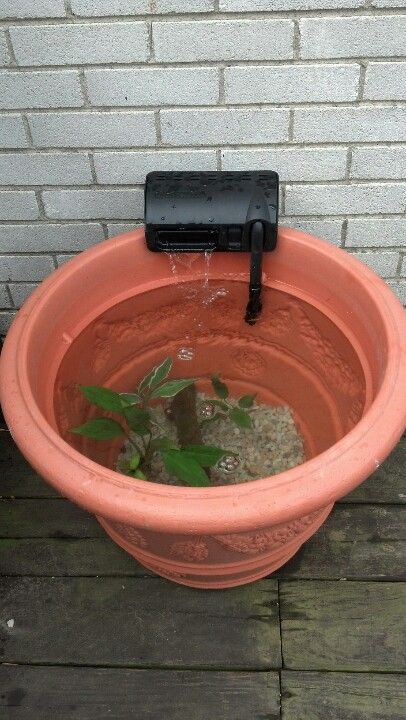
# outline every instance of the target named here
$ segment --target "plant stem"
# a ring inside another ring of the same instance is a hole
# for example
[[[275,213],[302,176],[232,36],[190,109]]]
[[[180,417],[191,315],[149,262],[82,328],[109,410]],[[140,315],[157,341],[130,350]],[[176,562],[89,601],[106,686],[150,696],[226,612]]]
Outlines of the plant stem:
[[[132,446],[140,456],[142,459],[143,454],[142,451],[137,444],[132,438],[130,434],[128,432],[127,437],[129,441]]]

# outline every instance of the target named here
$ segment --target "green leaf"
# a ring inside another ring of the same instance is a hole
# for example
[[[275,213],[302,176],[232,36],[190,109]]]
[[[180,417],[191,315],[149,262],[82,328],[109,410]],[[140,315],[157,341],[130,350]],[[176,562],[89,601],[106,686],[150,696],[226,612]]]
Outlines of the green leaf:
[[[122,413],[125,402],[120,394],[104,387],[79,385],[80,390],[91,403],[106,410],[118,412]]]
[[[243,410],[239,408],[235,407],[230,412],[230,417],[234,422],[238,426],[245,429],[252,429],[252,422],[251,418],[248,413]]]
[[[172,359],[168,356],[161,364],[153,368],[153,370],[144,377],[139,384],[138,389],[141,392],[148,388],[152,388],[159,384],[167,377],[171,370],[172,366]]]
[[[138,468],[141,458],[140,454],[138,453],[134,453],[130,458],[128,462],[128,466],[130,470],[134,471]]]
[[[183,380],[175,380],[169,381],[154,390],[151,395],[152,398],[163,397],[173,397],[183,390],[185,388],[193,384],[195,379],[185,379]]]
[[[215,465],[227,452],[226,450],[214,446],[196,445],[188,445],[182,448],[182,452],[183,456],[194,460],[203,467],[210,467]]]
[[[247,409],[251,408],[253,405],[256,396],[255,394],[253,395],[246,395],[241,397],[238,401],[238,403],[239,407]]]
[[[202,487],[209,486],[209,478],[201,466],[195,460],[190,458],[180,450],[168,450],[161,453],[166,470],[171,474],[176,476],[184,483],[190,486]]]
[[[122,426],[117,422],[108,418],[97,418],[88,421],[82,425],[71,429],[71,432],[77,434],[89,437],[94,439],[101,440],[111,439],[117,437],[125,435],[125,432]]]
[[[131,405],[139,404],[142,402],[142,398],[136,393],[120,393],[120,396],[126,404]]]
[[[223,411],[228,413],[228,412],[230,409],[228,405],[224,402],[220,400],[212,399],[211,398],[209,402],[221,408]]]
[[[211,381],[215,394],[221,399],[225,399],[228,397],[229,393],[227,386],[222,382],[217,374],[212,376]]]
[[[128,425],[132,431],[141,435],[147,434],[149,431],[149,426],[150,416],[149,412],[145,410],[135,406],[131,406],[124,408],[124,414],[127,421]]]
[[[133,477],[140,479],[147,480],[147,478],[143,472],[138,468],[136,470],[132,472]]]

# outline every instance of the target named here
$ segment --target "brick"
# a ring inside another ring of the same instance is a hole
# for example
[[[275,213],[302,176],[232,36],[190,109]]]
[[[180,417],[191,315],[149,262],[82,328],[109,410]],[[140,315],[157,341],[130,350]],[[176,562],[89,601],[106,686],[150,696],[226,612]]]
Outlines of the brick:
[[[150,0],[71,0],[72,13],[77,16],[90,17],[95,17],[112,16],[146,14],[149,12]]]
[[[57,263],[58,267],[59,267],[75,257],[76,257],[77,253],[75,254],[69,254],[57,255],[56,258]]]
[[[321,142],[349,142],[390,141],[405,140],[406,107],[381,107],[368,106],[364,107],[298,108],[294,110],[294,128],[293,132],[295,141]]]
[[[108,235],[110,237],[112,237],[131,231],[140,227],[142,227],[142,223],[138,223],[133,221],[134,222],[122,223],[110,223],[107,225]]]
[[[377,16],[371,16],[315,18],[301,19],[300,24],[300,57],[307,59],[312,58],[371,57],[388,56],[403,56],[406,45],[406,16]]]
[[[345,147],[311,148],[292,147],[288,148],[264,148],[260,150],[222,150],[222,168],[226,170],[248,170],[255,169],[262,170],[271,169],[278,172],[282,181],[336,180],[345,179],[347,151]]]
[[[299,217],[280,217],[280,224],[296,228],[310,234],[328,241],[338,247],[341,243],[341,238],[343,221],[341,218],[333,219],[325,219],[321,220],[317,219],[310,219]]]
[[[143,190],[139,189],[123,190],[109,190],[105,189],[89,190],[56,190],[44,191],[42,195],[47,216],[52,219],[94,219],[99,218],[118,219],[134,217],[139,219],[143,214]]]
[[[162,22],[153,22],[153,32],[155,56],[158,61],[171,62],[184,62],[206,60],[263,60],[276,59],[281,60],[293,57],[293,23],[289,20],[263,20],[241,20]]]
[[[403,256],[401,268],[400,273],[401,277],[406,277],[406,256]]]
[[[104,233],[101,225],[96,223],[70,223],[62,224],[42,222],[38,224],[14,225],[0,225],[0,252],[34,252],[79,251],[91,246],[104,239]]]
[[[103,106],[134,106],[151,105],[155,106],[168,105],[212,105],[217,103],[219,95],[219,88],[218,71],[214,68],[147,68],[145,69],[103,69],[87,70],[86,76],[89,98],[93,105]]]
[[[406,281],[401,280],[399,281],[388,281],[387,284],[395,294],[403,305],[406,305]]]
[[[153,112],[68,112],[57,114],[30,114],[29,120],[35,145],[39,147],[94,147],[147,146],[154,145],[156,137]]]
[[[5,281],[29,281],[42,280],[54,270],[54,265],[52,260],[49,256],[33,255],[32,256],[26,255],[4,255],[0,257],[0,280]]]
[[[14,19],[23,18],[49,18],[64,17],[66,14],[64,0],[1,0],[0,9],[0,18],[10,18]]]
[[[216,154],[214,150],[196,151],[192,150],[170,151],[161,151],[156,150],[145,152],[95,152],[94,159],[98,183],[107,184],[131,184],[144,183],[146,174],[157,169],[161,171],[174,170],[216,170],[217,166]]]
[[[3,185],[64,185],[89,184],[93,182],[88,158],[85,153],[34,153],[0,153],[0,177]]]
[[[372,251],[370,252],[366,251],[364,252],[351,252],[352,255],[361,262],[365,264],[383,278],[395,276],[399,258],[399,252],[386,252]]]
[[[0,73],[0,107],[4,109],[63,107],[77,107],[84,105],[77,71],[25,72],[8,70]]]
[[[5,312],[0,312],[0,335],[4,336],[7,332],[16,314],[16,312],[7,311]]]
[[[220,0],[220,10],[225,11],[245,11],[249,12],[256,11],[277,11],[300,10],[342,9],[363,7],[366,0]]]
[[[384,62],[382,63],[369,63],[366,73],[364,96],[365,99],[379,100],[401,100],[406,99],[406,62]]]
[[[21,191],[7,190],[5,191],[0,191],[0,220],[22,220],[37,219],[39,214],[35,193],[31,191]]]
[[[6,285],[4,285],[6,284],[0,285],[0,306],[2,309],[11,307],[11,304],[9,296],[7,292]]]
[[[399,8],[397,7],[404,9],[404,0],[372,0],[372,7],[379,8]]]
[[[147,25],[143,22],[117,22],[113,23],[63,24],[18,27],[10,27],[10,33],[17,62],[21,65],[58,65],[81,64],[114,63],[128,63],[147,60],[148,51],[148,42]]]
[[[349,218],[348,223],[346,243],[346,247],[379,247],[404,246],[406,234],[406,217],[399,218],[395,217],[393,218]]]
[[[71,4],[73,13],[78,16],[89,17],[132,15],[154,13],[161,13],[180,12],[184,13],[205,12],[213,11],[213,0],[153,0],[153,3],[149,0],[72,0]]]
[[[289,119],[288,110],[280,109],[232,109],[184,110],[161,110],[161,121],[163,142],[172,145],[195,144],[218,145],[223,143],[230,144],[246,144],[275,143],[287,140]]]
[[[406,202],[406,184],[396,183],[375,184],[348,185],[294,185],[286,187],[286,214],[299,215],[328,215],[353,214],[402,213]]]
[[[273,103],[350,101],[357,99],[360,71],[359,64],[334,65],[330,64],[315,64],[313,65],[290,65],[234,67],[225,69],[225,87],[226,101],[234,104],[247,103]]]
[[[9,286],[13,301],[15,307],[20,308],[25,301],[38,286],[38,284],[34,283],[10,283]]]
[[[24,148],[28,146],[28,141],[24,127],[24,125],[21,117],[8,115],[2,114],[4,115],[0,115],[0,148]]]
[[[401,146],[393,145],[394,146],[360,147],[353,148],[352,158],[351,177],[363,179],[402,179],[406,177],[406,145]]]
[[[202,12],[211,12],[214,8],[214,0],[152,0],[151,5],[151,11],[157,13],[166,13],[177,12],[181,13]]]
[[[9,64],[10,60],[4,32],[0,31],[0,66],[5,66]]]

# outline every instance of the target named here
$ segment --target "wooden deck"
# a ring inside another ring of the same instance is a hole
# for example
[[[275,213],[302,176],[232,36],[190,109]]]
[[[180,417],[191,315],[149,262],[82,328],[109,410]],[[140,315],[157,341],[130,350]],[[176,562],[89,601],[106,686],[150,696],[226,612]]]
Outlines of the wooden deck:
[[[144,570],[107,538],[93,517],[56,495],[25,463],[4,426],[0,433],[0,538],[0,608],[0,716],[1,720],[343,720],[405,720],[406,694],[405,611],[406,607],[405,476],[406,439],[402,440],[385,464],[359,489],[338,503],[327,522],[290,563],[270,578],[242,588],[223,591],[198,591],[169,583]]]

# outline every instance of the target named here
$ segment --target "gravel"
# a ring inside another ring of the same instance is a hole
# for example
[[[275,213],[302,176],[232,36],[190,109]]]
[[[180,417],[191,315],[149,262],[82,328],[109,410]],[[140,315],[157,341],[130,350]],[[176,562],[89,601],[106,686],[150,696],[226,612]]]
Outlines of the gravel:
[[[219,418],[202,426],[203,443],[207,445],[215,445],[238,455],[239,463],[235,471],[228,473],[215,467],[211,469],[211,485],[237,484],[277,474],[305,462],[304,442],[295,424],[292,411],[288,406],[270,406],[255,402],[249,413],[252,419],[253,429],[240,429],[228,418]],[[152,459],[149,481],[167,484],[182,485],[178,479],[169,475],[163,466],[160,456],[156,453]],[[165,434],[176,442],[177,438],[175,425],[166,417],[164,406],[159,406],[154,409],[155,418],[165,429]],[[131,445],[127,442],[120,453],[116,468],[121,473],[125,461],[132,453]],[[199,392],[198,397],[198,407],[213,399]],[[157,431],[158,436],[163,432]]]

